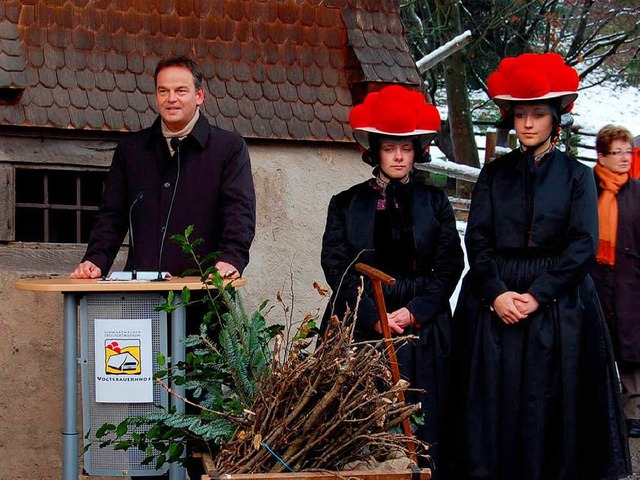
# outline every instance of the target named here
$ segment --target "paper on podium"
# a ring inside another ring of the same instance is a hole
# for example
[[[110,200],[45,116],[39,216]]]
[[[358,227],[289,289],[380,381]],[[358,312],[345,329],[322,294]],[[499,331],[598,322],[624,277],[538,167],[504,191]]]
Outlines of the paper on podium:
[[[132,279],[132,271],[115,271],[110,273],[110,275],[104,278],[103,281],[118,281],[141,282],[146,282],[156,280],[158,279],[158,271],[137,271],[137,279]],[[172,276],[167,272],[161,272],[161,279],[167,279]]]

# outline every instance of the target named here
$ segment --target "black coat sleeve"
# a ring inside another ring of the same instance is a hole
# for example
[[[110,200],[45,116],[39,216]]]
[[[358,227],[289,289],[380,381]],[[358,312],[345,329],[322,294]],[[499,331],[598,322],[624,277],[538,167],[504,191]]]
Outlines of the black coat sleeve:
[[[414,315],[418,323],[425,324],[441,313],[449,311],[449,299],[456,286],[464,266],[464,259],[456,226],[454,212],[444,192],[424,189],[414,198],[420,201],[414,205],[414,231],[423,238],[416,238],[417,251],[414,270],[405,275],[395,274],[396,284],[382,287],[388,311],[406,306]],[[323,238],[322,265],[326,278],[334,292],[330,307],[340,316],[346,304],[353,310],[357,297],[357,291],[361,284],[361,277],[352,266],[358,262],[370,263],[374,257],[371,251],[356,251],[349,239],[349,225],[357,221],[348,215],[369,215],[360,211],[355,212],[350,209],[351,195],[334,196],[329,205],[326,230]],[[360,330],[371,333],[374,325],[378,319],[370,280],[364,277],[364,289],[359,305],[357,325]],[[418,229],[416,223],[421,225]]]
[[[500,277],[497,265],[494,258],[496,245],[494,223],[493,224],[494,215],[490,187],[490,179],[488,170],[485,166],[481,171],[476,182],[473,192],[467,227],[465,234],[465,243],[473,282],[480,290],[485,301],[490,305],[497,296],[509,290]]]
[[[597,201],[594,181],[589,169],[564,160],[560,156],[548,165],[545,179],[539,179],[536,197],[536,209],[531,230],[535,232],[536,247],[553,251],[557,261],[554,267],[546,271],[534,280],[528,290],[542,306],[551,302],[566,289],[579,283],[588,272],[592,264],[597,246]],[[494,171],[498,172],[497,168],[505,168],[505,163],[483,167],[474,189],[465,240],[473,281],[487,304],[492,304],[495,298],[509,289],[500,276],[495,257],[497,248],[515,249],[525,255],[528,247],[516,239],[521,237],[520,225],[505,222],[506,208],[521,208],[517,203],[502,204],[500,213],[493,201],[494,194],[491,190],[495,182],[497,188],[508,188],[509,180],[493,181],[492,176]],[[501,228],[501,238],[496,237],[497,225]],[[509,235],[509,228],[515,232],[509,239],[503,238]],[[515,197],[521,193],[514,188]]]
[[[357,252],[350,246],[347,233],[347,205],[343,205],[344,201],[340,201],[340,196],[334,196],[329,203],[326,226],[322,242],[321,263],[326,279],[333,291],[329,307],[330,313],[342,316],[347,307],[353,312],[357,302],[359,288],[362,283],[361,277],[355,270],[354,266],[364,252]],[[378,320],[374,299],[364,290],[358,306],[357,323],[358,328],[363,331],[371,331]]]
[[[566,288],[577,284],[587,275],[593,264],[598,244],[598,224],[597,195],[593,175],[589,169],[585,167],[581,175],[575,179],[571,187],[571,203],[569,223],[565,248],[560,253],[557,264],[553,268],[536,278],[529,290],[532,296],[542,305],[550,303]]]
[[[436,222],[435,227],[432,232],[430,241],[426,243],[434,250],[423,255],[429,258],[426,272],[421,272],[416,278],[408,279],[398,279],[397,288],[406,288],[413,287],[414,297],[406,306],[414,316],[418,324],[424,325],[432,320],[436,315],[449,310],[449,300],[456,286],[464,267],[464,257],[457,228],[453,209],[444,192],[439,192],[438,198],[434,199],[434,194],[430,197],[435,201],[431,203]]]
[[[246,143],[242,139],[238,138],[227,156],[223,170],[220,185],[220,204],[222,232],[220,242],[218,260],[226,262],[236,267],[241,274],[249,261],[249,250],[255,234],[256,210],[256,199],[249,154]]]
[[[103,275],[106,275],[111,268],[128,230],[128,207],[126,191],[127,176],[123,157],[118,146],[114,154],[106,183],[101,206],[89,238],[87,249],[82,261],[90,261],[100,268]]]

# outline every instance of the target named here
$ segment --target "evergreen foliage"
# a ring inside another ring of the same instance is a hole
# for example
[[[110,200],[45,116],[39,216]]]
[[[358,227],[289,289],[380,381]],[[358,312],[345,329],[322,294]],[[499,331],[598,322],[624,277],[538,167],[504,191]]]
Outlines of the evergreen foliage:
[[[184,341],[187,352],[185,361],[169,367],[164,356],[158,356],[158,363],[164,368],[155,374],[155,380],[171,393],[169,386],[171,381],[184,387],[186,392],[187,413],[181,413],[158,406],[159,412],[126,419],[118,425],[104,424],[95,433],[95,439],[100,447],[112,446],[116,451],[137,448],[146,453],[145,464],[155,461],[156,469],[168,462],[184,462],[190,454],[186,447],[187,441],[194,448],[212,453],[224,442],[230,439],[238,427],[246,423],[247,412],[259,393],[259,385],[271,371],[273,352],[269,345],[283,329],[282,325],[267,326],[263,313],[266,301],[255,312],[247,313],[241,295],[230,283],[226,284],[213,265],[215,254],[200,258],[196,256],[194,247],[200,243],[200,239],[192,241],[190,235],[193,229],[189,227],[183,235],[175,235],[172,240],[178,242],[185,253],[192,255],[198,266],[197,270],[207,287],[204,299],[192,300],[188,288],[182,291],[184,306],[204,301],[207,305],[207,312],[202,319],[199,334],[187,336]],[[170,293],[165,303],[157,308],[167,312],[175,311],[174,296]],[[84,438],[91,440],[90,431]],[[94,443],[88,442],[85,451]]]
[[[266,301],[254,312],[248,313],[238,291],[224,281],[217,270],[194,255],[196,241],[190,241],[191,227],[184,234],[173,237],[198,263],[197,271],[207,287],[204,299],[196,299],[186,290],[181,293],[185,303],[206,302],[207,307],[198,334],[185,338],[186,360],[170,367],[160,355],[157,362],[165,368],[156,374],[156,381],[174,396],[179,396],[168,386],[172,383],[185,387],[187,413],[159,408],[158,412],[126,419],[118,425],[103,424],[88,443],[120,450],[136,448],[146,453],[145,463],[154,463],[157,469],[168,463],[179,462],[185,464],[194,451],[210,453],[217,472],[246,473],[315,470],[341,470],[356,462],[380,462],[401,457],[408,461],[416,454],[426,458],[428,445],[397,430],[403,421],[413,418],[419,423],[419,404],[406,405],[401,399],[409,384],[405,381],[393,382],[385,357],[385,341],[354,343],[353,336],[355,312],[343,321],[333,317],[318,347],[310,353],[311,333],[315,331],[317,315],[307,314],[288,343],[283,325],[267,326],[264,315]],[[172,295],[168,295],[168,301],[157,308],[170,312],[176,308]],[[314,283],[317,291],[324,296],[329,290]],[[278,294],[278,301],[283,304],[285,316],[291,313]],[[206,256],[206,262],[213,262],[216,256]]]

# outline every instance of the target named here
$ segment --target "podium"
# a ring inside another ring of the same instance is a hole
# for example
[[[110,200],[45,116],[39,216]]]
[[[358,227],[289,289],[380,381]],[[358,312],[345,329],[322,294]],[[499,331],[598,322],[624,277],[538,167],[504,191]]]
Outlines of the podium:
[[[79,436],[77,420],[78,390],[78,363],[82,370],[83,423],[86,429],[92,422],[91,416],[100,423],[106,422],[117,423],[127,417],[145,413],[131,404],[96,404],[93,385],[89,380],[94,363],[90,340],[94,339],[91,324],[96,315],[127,320],[141,315],[151,319],[153,334],[153,356],[169,347],[171,366],[185,360],[185,349],[183,341],[186,329],[185,309],[182,305],[182,291],[185,287],[193,291],[207,288],[198,277],[169,278],[165,281],[106,281],[95,279],[71,279],[67,278],[27,279],[17,281],[14,285],[17,290],[63,293],[64,299],[63,339],[64,388],[62,442],[62,480],[77,480],[79,469]],[[154,311],[155,306],[164,302],[169,291],[174,293],[175,310],[169,314]],[[169,468],[169,479],[174,480],[185,480],[185,471],[180,465],[172,464]],[[162,399],[154,392],[154,401],[160,400],[161,405],[168,401],[179,412],[184,412],[184,403],[176,397]],[[96,474],[119,475],[129,475],[128,467],[118,469],[118,465],[113,465],[113,471],[106,473],[96,466]],[[108,408],[116,408],[123,417],[119,420],[100,417],[113,411]],[[155,470],[134,470],[133,474],[142,476],[157,474]],[[171,383],[171,389],[184,398],[184,387]],[[81,346],[82,356],[78,355],[78,328],[82,331]],[[242,279],[233,280],[233,286],[243,286],[246,282]],[[154,403],[142,404],[153,407]]]

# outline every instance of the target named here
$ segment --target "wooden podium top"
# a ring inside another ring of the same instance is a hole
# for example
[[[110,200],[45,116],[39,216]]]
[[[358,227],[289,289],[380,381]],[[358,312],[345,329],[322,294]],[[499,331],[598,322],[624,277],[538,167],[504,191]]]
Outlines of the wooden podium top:
[[[180,291],[185,287],[194,290],[205,289],[206,285],[201,282],[200,277],[195,276],[181,277],[173,277],[164,281],[124,281],[93,279],[74,279],[62,277],[35,278],[23,279],[15,282],[14,287],[19,290],[30,291],[42,291],[67,293],[74,292],[120,292],[125,291],[129,292],[148,291]],[[235,287],[240,287],[246,284],[246,279],[238,278],[231,283]]]

